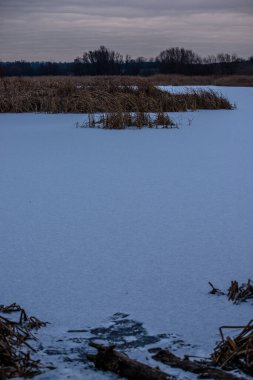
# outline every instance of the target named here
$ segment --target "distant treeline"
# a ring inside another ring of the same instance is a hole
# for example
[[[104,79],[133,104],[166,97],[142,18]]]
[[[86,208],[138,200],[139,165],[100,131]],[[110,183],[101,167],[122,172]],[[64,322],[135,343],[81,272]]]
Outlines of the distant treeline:
[[[124,56],[117,52],[109,49],[101,45],[98,49],[91,51],[85,52],[82,57],[78,57],[72,62],[28,62],[24,61],[6,62],[0,62],[0,76],[37,76],[60,75],[138,75],[147,76],[155,74],[172,74],[195,75],[231,75],[236,74],[253,75],[253,55],[247,59],[241,58],[234,54],[224,54],[210,55],[206,57],[202,57],[191,50],[176,47],[167,49],[163,51],[155,58],[148,59],[143,57],[139,57],[134,59],[128,55]]]

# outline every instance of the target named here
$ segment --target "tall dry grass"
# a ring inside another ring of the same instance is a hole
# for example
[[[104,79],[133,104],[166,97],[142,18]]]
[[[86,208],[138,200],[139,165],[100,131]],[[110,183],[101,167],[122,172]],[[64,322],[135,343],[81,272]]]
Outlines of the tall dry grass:
[[[162,112],[153,115],[149,113],[141,112],[130,113],[130,112],[119,112],[114,112],[106,113],[101,115],[97,114],[88,114],[88,120],[83,123],[76,123],[76,127],[87,128],[115,129],[140,128],[146,127],[151,128],[178,128],[178,125],[174,123],[172,119],[166,114]]]
[[[62,113],[131,112],[147,113],[172,112],[201,109],[232,109],[233,107],[229,101],[223,96],[217,92],[206,90],[191,91],[183,94],[174,94],[161,90],[154,85],[151,81],[138,78],[111,77],[107,78],[75,77],[39,77],[35,78],[2,78],[0,81],[0,112],[35,112]]]
[[[189,86],[193,85],[200,86],[208,85],[219,86],[253,87],[253,75],[221,75],[199,76],[190,76],[175,74],[158,74],[148,78],[152,83],[156,85],[162,85],[185,86]]]

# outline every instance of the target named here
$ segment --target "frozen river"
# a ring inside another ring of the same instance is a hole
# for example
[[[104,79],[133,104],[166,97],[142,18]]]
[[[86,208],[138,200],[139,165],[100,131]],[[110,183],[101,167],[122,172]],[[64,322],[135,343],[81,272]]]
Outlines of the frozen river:
[[[110,325],[110,317],[117,312],[129,314],[129,319],[141,322],[150,336],[172,333],[194,346],[189,352],[208,355],[218,339],[218,327],[224,324],[244,324],[252,318],[252,306],[248,304],[236,306],[221,297],[208,296],[208,281],[225,290],[233,278],[244,282],[252,276],[253,254],[253,88],[221,88],[217,89],[238,105],[234,111],[204,111],[170,114],[180,125],[180,129],[164,130],[145,129],[118,131],[76,128],[75,123],[84,119],[83,115],[0,114],[0,270],[1,304],[19,303],[31,313],[52,323],[41,335],[45,351],[50,347],[57,347],[57,339],[65,339],[68,330]],[[62,362],[60,370],[51,372],[50,379],[63,377],[71,371],[73,379],[94,375],[80,363],[75,363],[75,370],[58,355],[53,359]],[[137,356],[145,349],[136,347],[132,354]],[[66,346],[73,344],[70,340]]]

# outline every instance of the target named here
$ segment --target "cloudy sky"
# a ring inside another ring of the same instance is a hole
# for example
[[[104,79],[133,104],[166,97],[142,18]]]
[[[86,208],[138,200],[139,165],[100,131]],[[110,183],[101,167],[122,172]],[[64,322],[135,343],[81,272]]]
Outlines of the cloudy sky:
[[[253,55],[253,0],[92,0],[0,0],[0,60],[13,60],[17,59],[34,60],[65,60],[70,61],[87,50],[93,49],[103,45],[134,57],[141,56],[149,57],[158,55],[161,50],[170,47],[178,46],[192,49],[202,55],[223,52],[236,53],[241,56],[246,57]]]

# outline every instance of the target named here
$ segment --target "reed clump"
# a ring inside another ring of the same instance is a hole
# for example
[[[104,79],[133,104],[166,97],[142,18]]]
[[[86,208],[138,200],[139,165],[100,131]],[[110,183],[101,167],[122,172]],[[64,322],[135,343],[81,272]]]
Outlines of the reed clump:
[[[92,114],[88,114],[88,120],[83,123],[76,123],[76,127],[87,128],[113,129],[141,128],[145,127],[150,128],[178,128],[178,126],[166,113],[160,112],[156,114],[152,114],[143,112],[137,112],[133,113],[127,112],[112,112],[108,113],[105,113],[101,115]]]
[[[248,281],[244,283],[240,284],[235,280],[232,280],[230,285],[227,291],[223,291],[213,286],[213,285],[210,281],[209,284],[211,288],[210,294],[214,294],[219,296],[224,295],[222,296],[227,296],[228,300],[232,301],[235,304],[239,304],[243,302],[246,302],[253,299],[253,281],[249,278]]]
[[[211,356],[212,361],[215,365],[219,365],[222,369],[229,370],[235,370],[239,369],[247,374],[251,376],[253,375],[253,319],[245,326],[224,326],[220,327],[221,341],[217,345],[214,350]],[[225,337],[223,332],[225,329],[229,331],[230,329],[235,331],[239,329],[242,330],[235,336],[229,336]]]
[[[23,308],[15,303],[7,306],[0,305],[0,378],[4,380],[9,378],[20,377],[24,378],[35,376],[41,373],[43,367],[39,360],[34,360],[30,354],[36,351],[31,343],[37,340],[33,332],[47,325],[47,323],[41,321],[35,317],[29,317]]]
[[[120,77],[112,78],[52,77],[39,77],[35,78],[0,78],[0,113],[11,112],[17,113],[22,112],[70,113],[107,113],[128,112],[149,113],[174,112],[201,109],[232,109],[233,105],[222,95],[212,90],[195,90],[184,93],[176,94],[164,91],[157,87],[148,80],[137,78],[122,78]]]

